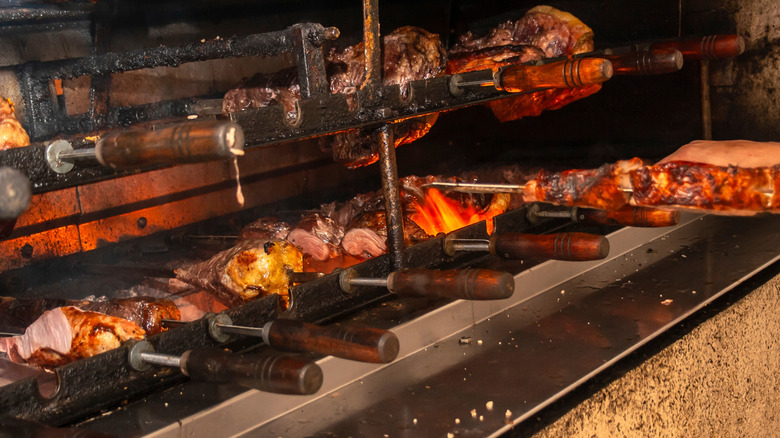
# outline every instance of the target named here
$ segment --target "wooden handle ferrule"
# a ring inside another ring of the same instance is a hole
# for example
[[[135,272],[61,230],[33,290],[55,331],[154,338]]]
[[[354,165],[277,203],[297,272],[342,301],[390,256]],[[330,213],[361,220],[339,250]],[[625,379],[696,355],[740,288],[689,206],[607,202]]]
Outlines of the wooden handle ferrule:
[[[234,157],[243,153],[244,137],[241,127],[234,122],[210,120],[182,123],[155,130],[146,130],[136,129],[110,133],[101,138],[97,143],[95,150],[98,161],[105,166],[117,169],[130,169],[153,165],[169,165],[189,163]]]
[[[535,257],[558,260],[575,261],[597,260],[605,258],[609,251],[609,241],[603,236],[584,233],[563,233],[544,235],[535,235],[508,232],[492,236],[490,240],[490,252],[506,259],[519,259]]]
[[[359,361],[377,363],[389,363],[397,357],[400,347],[398,339],[391,331],[375,328],[337,325],[321,326],[294,320],[277,319],[271,322],[264,327],[263,337],[269,345],[281,350],[304,352],[314,352]]]
[[[540,89],[551,88],[571,88],[585,85],[602,83],[612,77],[613,69],[610,61],[603,58],[577,58],[564,60],[536,66],[526,65],[515,65],[504,67],[498,71],[496,83],[502,89],[509,92],[527,92]]]

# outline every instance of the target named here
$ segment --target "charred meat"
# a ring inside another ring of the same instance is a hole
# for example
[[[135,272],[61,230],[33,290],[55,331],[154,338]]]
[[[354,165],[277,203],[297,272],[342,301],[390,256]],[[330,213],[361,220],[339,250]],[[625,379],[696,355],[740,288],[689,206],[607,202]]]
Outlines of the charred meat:
[[[82,310],[102,313],[110,316],[122,318],[132,322],[139,326],[145,331],[147,335],[152,335],[163,331],[162,320],[167,319],[179,320],[181,316],[180,312],[176,305],[171,300],[165,299],[157,299],[149,297],[131,297],[133,298],[116,299],[100,302],[92,302],[81,306]]]
[[[276,241],[246,240],[227,250],[220,252],[210,259],[186,269],[176,269],[177,279],[204,289],[211,293],[226,306],[231,307],[271,294],[278,294],[285,307],[289,302],[289,291],[290,281],[288,271],[302,272],[303,254],[295,246],[284,240]]]
[[[397,29],[382,38],[383,67],[383,85],[400,85],[402,96],[407,94],[406,86],[410,81],[432,78],[444,73],[446,65],[446,53],[438,36],[419,28],[408,26]],[[250,108],[258,108],[276,104],[282,105],[285,112],[293,121],[296,116],[296,104],[301,98],[296,69],[287,69],[273,74],[261,74],[245,81],[226,93],[223,102],[223,112],[227,113]],[[327,53],[325,63],[331,92],[345,94],[349,105],[353,110],[357,105],[355,94],[365,81],[364,51],[363,42],[340,51],[332,50]],[[321,138],[320,145],[323,150],[332,152],[334,159],[350,167],[359,167],[375,162],[378,156],[374,148],[375,137],[371,128],[348,131]],[[396,146],[409,143],[425,135],[436,120],[436,114],[407,120],[393,125],[394,142]]]
[[[728,212],[737,212],[741,211],[754,212],[780,210],[780,197],[777,193],[780,181],[780,166],[752,168],[725,167],[681,161],[671,161],[658,165],[641,167],[631,172],[631,182],[633,190],[632,204],[644,206],[661,206],[668,205]]]
[[[629,199],[629,194],[622,189],[630,187],[627,178],[628,172],[642,166],[642,161],[638,158],[628,161],[622,161],[615,164],[606,164],[596,169],[579,170],[569,170],[561,172],[552,172],[544,170],[540,170],[535,180],[528,182],[525,186],[523,198],[528,202],[540,201],[559,205],[588,207],[609,210],[616,210],[626,205]]]
[[[593,33],[591,29],[571,14],[548,6],[538,6],[528,11],[520,20],[502,23],[485,36],[478,37],[469,32],[460,37],[457,44],[449,51],[447,73],[452,74],[491,68],[496,69],[505,65],[534,62],[546,58],[553,58],[593,51]],[[572,102],[595,93],[601,88],[600,83],[567,89],[553,89],[524,94],[494,101],[488,103],[495,116],[502,122],[515,120],[528,116],[538,116],[542,111],[558,109]]]

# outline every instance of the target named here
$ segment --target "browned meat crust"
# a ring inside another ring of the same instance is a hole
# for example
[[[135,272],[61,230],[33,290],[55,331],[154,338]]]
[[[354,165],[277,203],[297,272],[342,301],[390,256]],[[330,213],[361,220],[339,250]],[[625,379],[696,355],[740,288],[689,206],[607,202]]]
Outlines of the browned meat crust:
[[[571,14],[546,6],[537,6],[529,11],[519,20],[502,23],[485,36],[478,37],[470,33],[463,34],[454,47],[450,49],[447,73],[451,74],[490,68],[498,68],[505,65],[530,62],[545,58],[551,58],[593,51],[593,34],[591,29]],[[501,122],[515,120],[528,116],[536,116],[545,110],[554,110],[597,92],[601,88],[599,84],[566,89],[550,89],[493,101],[487,104]]]
[[[758,211],[766,211],[780,208],[779,199],[776,190],[780,181],[780,166],[756,168],[738,168],[734,166],[725,167],[681,161],[671,161],[659,165],[642,167],[631,172],[631,181],[633,189],[633,204],[645,206],[656,206],[671,205],[723,211],[737,210]]]
[[[289,271],[302,272],[303,255],[295,246],[286,241],[270,241],[246,240],[227,250],[220,252],[210,259],[186,269],[176,269],[177,279],[201,288],[211,293],[226,306],[231,307],[274,293],[278,294],[285,307],[289,301]]]
[[[407,26],[395,30],[382,38],[383,68],[383,85],[399,85],[403,96],[407,93],[406,85],[411,81],[432,78],[443,73],[446,65],[446,53],[438,36],[419,28]],[[287,69],[276,73],[257,75],[227,92],[223,101],[223,113],[278,104],[282,105],[286,114],[294,120],[296,103],[301,98],[296,69]],[[326,72],[332,93],[341,93],[348,95],[348,104],[352,109],[356,108],[355,93],[365,80],[363,42],[340,51],[332,50],[326,56]],[[378,157],[373,145],[376,141],[371,128],[347,131],[319,139],[320,147],[324,150],[332,153],[335,160],[343,163],[349,167],[358,167],[374,163]],[[437,118],[436,114],[403,121],[392,126],[395,146],[412,142],[426,134]]]

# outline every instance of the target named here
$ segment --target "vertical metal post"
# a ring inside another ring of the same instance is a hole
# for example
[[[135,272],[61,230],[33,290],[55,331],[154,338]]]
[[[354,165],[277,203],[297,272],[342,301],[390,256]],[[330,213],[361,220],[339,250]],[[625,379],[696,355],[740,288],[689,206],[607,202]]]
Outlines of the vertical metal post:
[[[400,191],[393,135],[390,125],[384,125],[378,129],[379,145],[379,164],[381,169],[382,185],[384,193],[386,217],[388,251],[395,271],[403,269],[403,252],[404,248],[403,215],[401,206]]]
[[[380,26],[378,16],[379,4],[379,0],[364,0],[363,13],[364,17],[364,37],[365,81],[360,88],[369,90],[369,94],[373,96],[373,90],[377,90],[382,83],[382,62],[381,51]]]

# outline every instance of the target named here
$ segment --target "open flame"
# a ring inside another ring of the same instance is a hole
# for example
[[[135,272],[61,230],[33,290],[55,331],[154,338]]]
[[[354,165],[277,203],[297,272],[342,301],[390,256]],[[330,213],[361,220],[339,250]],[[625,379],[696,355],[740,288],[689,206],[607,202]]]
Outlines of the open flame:
[[[465,206],[453,199],[447,197],[434,187],[426,190],[426,195],[423,203],[413,202],[415,211],[409,217],[428,234],[434,236],[440,233],[447,233],[486,219],[487,231],[490,235],[493,230],[493,217],[505,211],[507,207],[501,208],[493,208],[496,203],[492,201],[490,206],[484,210],[479,209],[474,206]]]

